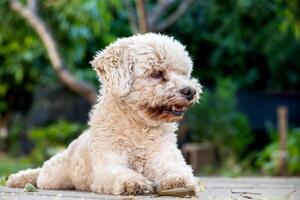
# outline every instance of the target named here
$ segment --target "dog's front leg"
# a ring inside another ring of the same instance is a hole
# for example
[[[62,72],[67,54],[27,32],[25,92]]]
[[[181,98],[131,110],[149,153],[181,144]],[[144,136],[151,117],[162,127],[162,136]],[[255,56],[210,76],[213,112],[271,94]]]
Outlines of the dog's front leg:
[[[144,194],[152,192],[152,183],[142,175],[137,173],[134,171],[128,168],[127,162],[125,158],[115,153],[110,152],[110,153],[106,152],[105,155],[102,155],[99,160],[95,158],[93,161],[93,174],[91,188],[93,192],[109,194],[122,195],[127,195]]]
[[[145,176],[153,181],[158,191],[166,189],[180,188],[187,187],[196,187],[196,181],[191,168],[189,165],[187,165],[180,151],[177,147],[175,143],[169,142],[165,142],[159,145],[159,147],[154,150],[149,159],[146,165],[145,170]]]

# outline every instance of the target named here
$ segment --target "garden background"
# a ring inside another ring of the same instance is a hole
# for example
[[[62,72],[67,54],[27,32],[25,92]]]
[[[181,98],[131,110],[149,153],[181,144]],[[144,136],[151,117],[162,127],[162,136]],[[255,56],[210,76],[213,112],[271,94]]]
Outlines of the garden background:
[[[0,175],[3,184],[7,175],[18,170],[41,165],[43,161],[64,148],[85,129],[89,110],[95,99],[99,85],[96,75],[89,63],[96,52],[120,37],[130,36],[135,33],[158,32],[172,36],[185,44],[194,62],[193,75],[198,78],[204,87],[204,94],[199,104],[194,106],[185,116],[178,132],[180,148],[187,143],[209,144],[213,150],[214,158],[212,162],[196,170],[196,174],[207,175],[240,176],[245,175],[278,175],[278,166],[280,151],[277,115],[276,111],[279,106],[285,106],[288,110],[288,135],[285,141],[286,165],[284,175],[300,175],[300,128],[300,75],[300,0],[161,0],[122,0],[45,0],[35,1],[1,0],[0,5]]]

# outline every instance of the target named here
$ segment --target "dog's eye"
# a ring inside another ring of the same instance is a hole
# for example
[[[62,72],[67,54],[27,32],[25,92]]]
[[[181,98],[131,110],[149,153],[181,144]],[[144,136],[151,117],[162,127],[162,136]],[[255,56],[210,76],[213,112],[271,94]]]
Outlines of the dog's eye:
[[[150,76],[153,78],[158,79],[159,79],[163,78],[164,74],[163,71],[153,71]]]

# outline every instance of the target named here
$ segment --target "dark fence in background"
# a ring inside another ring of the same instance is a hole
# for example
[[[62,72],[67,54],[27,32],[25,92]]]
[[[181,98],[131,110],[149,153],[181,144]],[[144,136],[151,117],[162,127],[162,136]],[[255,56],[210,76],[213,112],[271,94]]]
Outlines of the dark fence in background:
[[[272,94],[274,93],[258,92],[240,91],[237,96],[239,109],[248,117],[253,131],[262,131],[266,130],[266,123],[269,122],[276,126],[277,122],[277,117],[276,110],[278,106],[286,106],[288,109],[288,119],[289,125],[294,126],[300,126],[300,93],[288,94],[280,93]]]

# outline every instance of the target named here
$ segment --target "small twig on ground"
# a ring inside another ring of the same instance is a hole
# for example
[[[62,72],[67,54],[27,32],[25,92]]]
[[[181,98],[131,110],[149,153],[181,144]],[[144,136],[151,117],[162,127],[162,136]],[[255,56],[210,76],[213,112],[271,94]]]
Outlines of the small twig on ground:
[[[298,190],[296,189],[294,189],[294,190],[289,193],[288,192],[287,198],[288,198],[294,193]]]
[[[253,197],[245,195],[240,195],[243,197],[249,199],[253,199]]]
[[[232,194],[250,194],[257,195],[261,195],[261,193],[253,192],[243,192],[233,191],[232,189],[230,190]]]
[[[175,189],[170,189],[162,190],[158,192],[158,196],[171,196],[184,198],[187,197],[192,197],[196,196],[196,193],[194,188],[173,188]]]

